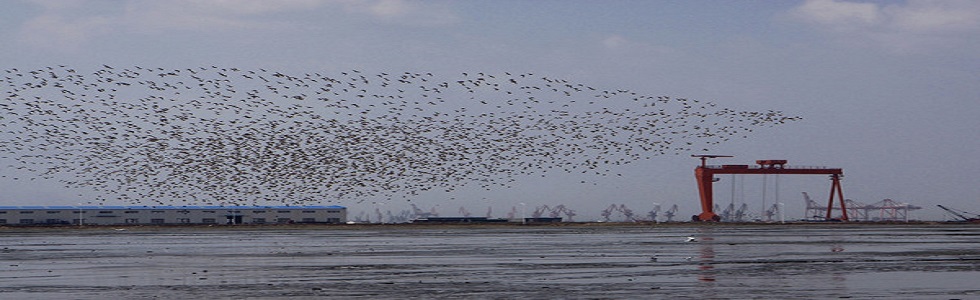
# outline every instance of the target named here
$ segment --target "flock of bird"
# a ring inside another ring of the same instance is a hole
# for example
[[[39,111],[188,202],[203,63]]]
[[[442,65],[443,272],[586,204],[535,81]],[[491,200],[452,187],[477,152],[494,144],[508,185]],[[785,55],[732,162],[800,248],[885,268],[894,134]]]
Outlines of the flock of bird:
[[[526,73],[462,73],[444,77],[429,73],[369,73],[353,70],[331,74],[292,74],[262,69],[251,70],[211,66],[176,69],[135,67],[121,68],[107,65],[90,72],[59,65],[29,70],[11,69],[0,71],[3,100],[0,104],[0,159],[10,171],[0,174],[20,180],[40,178],[58,180],[67,186],[96,192],[99,203],[109,200],[133,203],[246,205],[266,202],[296,204],[411,198],[425,191],[450,191],[468,184],[485,188],[506,187],[523,176],[543,176],[554,171],[614,176],[616,167],[660,155],[690,153],[733,138],[743,138],[754,128],[798,120],[776,111],[738,111],[695,100],[650,96],[628,90],[607,90],[556,78]]]

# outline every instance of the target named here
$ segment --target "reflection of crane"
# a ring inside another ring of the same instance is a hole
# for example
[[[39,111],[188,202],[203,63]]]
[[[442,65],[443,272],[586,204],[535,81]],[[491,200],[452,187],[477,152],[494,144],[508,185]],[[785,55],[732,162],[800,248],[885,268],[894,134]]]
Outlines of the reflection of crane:
[[[673,218],[678,210],[678,207],[675,203],[670,209],[663,213],[667,219],[666,222],[672,222],[673,220]]]
[[[461,206],[459,209],[459,213],[465,217],[470,217],[471,215],[471,214],[465,207]]]
[[[975,217],[968,217],[967,214],[973,214],[968,212],[962,211],[957,211],[953,209],[946,207],[942,205],[937,205],[937,206],[946,211],[963,220],[961,220],[961,221],[973,223],[980,223],[980,215],[976,215]]]

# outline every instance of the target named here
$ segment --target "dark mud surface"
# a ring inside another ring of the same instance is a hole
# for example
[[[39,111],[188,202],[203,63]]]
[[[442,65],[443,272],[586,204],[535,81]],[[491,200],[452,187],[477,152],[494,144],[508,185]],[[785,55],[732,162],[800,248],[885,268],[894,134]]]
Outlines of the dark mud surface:
[[[164,299],[243,298],[482,299],[542,298],[547,299],[820,299],[980,299],[980,225],[854,225],[846,224],[745,226],[717,225],[675,226],[341,226],[229,228],[106,227],[98,228],[0,228],[0,299],[116,299],[157,298]]]

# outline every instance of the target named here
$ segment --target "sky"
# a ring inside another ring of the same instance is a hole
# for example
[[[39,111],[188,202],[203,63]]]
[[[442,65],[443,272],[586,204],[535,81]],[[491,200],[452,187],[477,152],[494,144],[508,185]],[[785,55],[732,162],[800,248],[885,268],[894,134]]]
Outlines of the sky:
[[[759,159],[787,159],[790,165],[842,167],[844,197],[867,204],[887,199],[924,207],[911,215],[917,219],[942,220],[948,217],[936,204],[980,214],[980,182],[972,171],[980,169],[980,138],[980,1],[912,1],[404,1],[293,0],[137,1],[36,0],[0,2],[0,69],[67,65],[84,70],[106,65],[175,68],[222,66],[250,69],[265,68],[294,73],[343,71],[460,73],[465,72],[532,72],[603,87],[628,89],[649,94],[702,100],[739,110],[778,110],[803,120],[760,130],[752,135],[715,146],[710,153],[736,156],[712,161],[718,164],[752,164]],[[625,204],[641,217],[655,205],[679,207],[678,220],[700,212],[693,170],[700,162],[686,154],[660,156],[621,167],[624,177],[591,179],[587,185],[573,175],[523,178],[512,189],[460,189],[451,195],[435,193],[421,195],[413,203],[426,210],[434,207],[443,215],[457,215],[460,206],[480,217],[492,208],[495,218],[514,210],[529,213],[535,206],[563,204],[577,211],[577,220],[595,220],[610,204]],[[777,178],[722,177],[716,185],[716,203],[746,203],[755,216],[771,203],[783,203],[786,218],[802,218],[804,213],[803,192],[825,202],[831,183],[823,177],[786,175]],[[0,205],[76,205],[88,197],[53,181],[16,181],[0,178]],[[396,212],[409,208],[405,201],[351,203],[351,217],[378,209]],[[5,163],[0,173],[17,173]]]

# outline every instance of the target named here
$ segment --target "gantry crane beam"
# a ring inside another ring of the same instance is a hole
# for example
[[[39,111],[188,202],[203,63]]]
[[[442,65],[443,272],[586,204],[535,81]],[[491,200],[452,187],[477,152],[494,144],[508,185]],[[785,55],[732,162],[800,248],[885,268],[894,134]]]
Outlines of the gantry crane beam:
[[[841,220],[847,221],[848,218],[840,181],[843,173],[841,168],[808,167],[786,167],[786,160],[757,160],[757,166],[741,165],[727,165],[715,166],[706,164],[706,158],[725,157],[731,156],[709,155],[694,155],[702,160],[702,164],[695,169],[695,175],[697,180],[701,200],[702,212],[694,217],[694,221],[719,221],[720,217],[713,212],[713,190],[712,185],[715,180],[714,174],[782,174],[805,175],[830,175],[832,182],[826,217],[828,220],[832,219],[833,202],[836,194],[839,198],[842,214]]]

